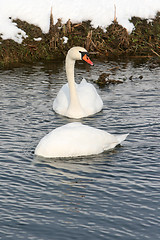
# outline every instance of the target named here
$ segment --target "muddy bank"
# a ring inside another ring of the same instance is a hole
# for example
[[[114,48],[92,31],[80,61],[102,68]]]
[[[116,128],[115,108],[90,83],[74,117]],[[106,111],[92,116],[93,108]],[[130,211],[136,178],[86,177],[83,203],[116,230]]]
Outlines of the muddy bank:
[[[50,18],[50,30],[48,34],[43,34],[40,28],[18,19],[13,21],[18,25],[18,27],[25,31],[28,36],[27,38],[23,40],[22,44],[17,43],[12,40],[3,40],[0,37],[0,67],[17,63],[40,61],[60,59],[64,58],[69,48],[78,45],[83,46],[95,57],[99,58],[136,57],[157,57],[158,62],[160,58],[160,13],[157,13],[156,17],[150,21],[134,17],[130,21],[136,26],[130,35],[126,29],[119,25],[115,19],[111,25],[107,27],[105,32],[100,28],[93,28],[90,23],[90,21],[74,24],[69,19],[66,24],[62,24],[60,18],[54,26],[54,24],[52,15]]]

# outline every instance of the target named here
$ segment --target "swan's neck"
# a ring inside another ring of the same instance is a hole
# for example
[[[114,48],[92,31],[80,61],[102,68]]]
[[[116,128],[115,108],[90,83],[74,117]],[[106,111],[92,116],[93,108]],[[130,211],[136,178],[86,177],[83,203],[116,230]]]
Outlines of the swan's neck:
[[[78,118],[82,114],[83,110],[80,104],[80,102],[77,94],[75,81],[74,78],[74,74],[75,60],[72,59],[68,57],[68,55],[67,54],[66,61],[66,73],[69,87],[70,95],[70,100],[67,112],[68,114],[68,116]]]

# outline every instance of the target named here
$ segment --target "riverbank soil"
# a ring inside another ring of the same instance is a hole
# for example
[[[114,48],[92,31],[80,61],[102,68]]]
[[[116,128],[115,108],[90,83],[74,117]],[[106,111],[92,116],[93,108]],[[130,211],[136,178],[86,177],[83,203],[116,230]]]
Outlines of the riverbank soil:
[[[54,24],[52,14],[50,17],[50,29],[48,34],[44,34],[39,27],[27,23],[18,19],[14,20],[18,27],[25,31],[28,37],[20,44],[12,40],[3,40],[0,36],[0,66],[2,67],[10,64],[28,62],[51,60],[64,58],[68,50],[73,46],[79,45],[84,47],[97,58],[134,57],[157,57],[158,62],[160,58],[160,13],[158,13],[154,19],[150,20],[134,17],[130,20],[134,26],[134,30],[129,34],[126,29],[119,25],[116,19],[105,30],[105,31],[98,27],[96,29],[92,27],[90,21],[73,24],[69,19],[66,24],[62,24],[60,18],[56,24]]]

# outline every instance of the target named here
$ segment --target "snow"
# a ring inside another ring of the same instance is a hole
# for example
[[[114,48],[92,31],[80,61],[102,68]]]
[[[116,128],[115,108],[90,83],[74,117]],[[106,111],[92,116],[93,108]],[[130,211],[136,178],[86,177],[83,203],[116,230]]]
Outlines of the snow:
[[[63,44],[66,44],[68,42],[68,38],[64,36],[63,39]]]
[[[40,37],[38,38],[34,38],[35,41],[41,41],[43,39]]]
[[[61,18],[63,23],[65,23],[70,19],[74,23],[75,23],[87,20],[91,20],[91,23],[95,28],[99,26],[104,29],[110,24],[111,24],[114,18],[115,7],[116,5],[116,16],[118,23],[125,27],[130,33],[133,29],[134,25],[128,21],[133,16],[150,19],[154,18],[157,12],[160,11],[160,0],[98,0],[100,1],[94,0],[42,0],[0,0],[0,36],[4,39],[12,39],[18,43],[22,43],[23,39],[27,37],[27,33],[17,27],[17,25],[11,20],[18,19],[39,26],[45,34],[49,31],[49,27],[51,7],[54,19],[54,23],[56,23],[57,19]]]

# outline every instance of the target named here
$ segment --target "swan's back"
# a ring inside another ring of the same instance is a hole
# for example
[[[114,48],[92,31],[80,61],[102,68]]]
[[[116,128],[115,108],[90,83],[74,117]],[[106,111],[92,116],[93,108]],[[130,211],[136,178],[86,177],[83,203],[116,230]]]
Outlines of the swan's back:
[[[126,134],[118,138],[115,136],[110,134],[105,131],[101,130],[78,123],[74,122],[75,123],[70,123],[63,126],[55,129],[44,137],[40,141],[35,150],[35,154],[40,156],[47,157],[67,157],[80,156],[96,154],[103,152],[104,150],[108,150],[113,148],[117,145],[124,141],[127,136]]]

